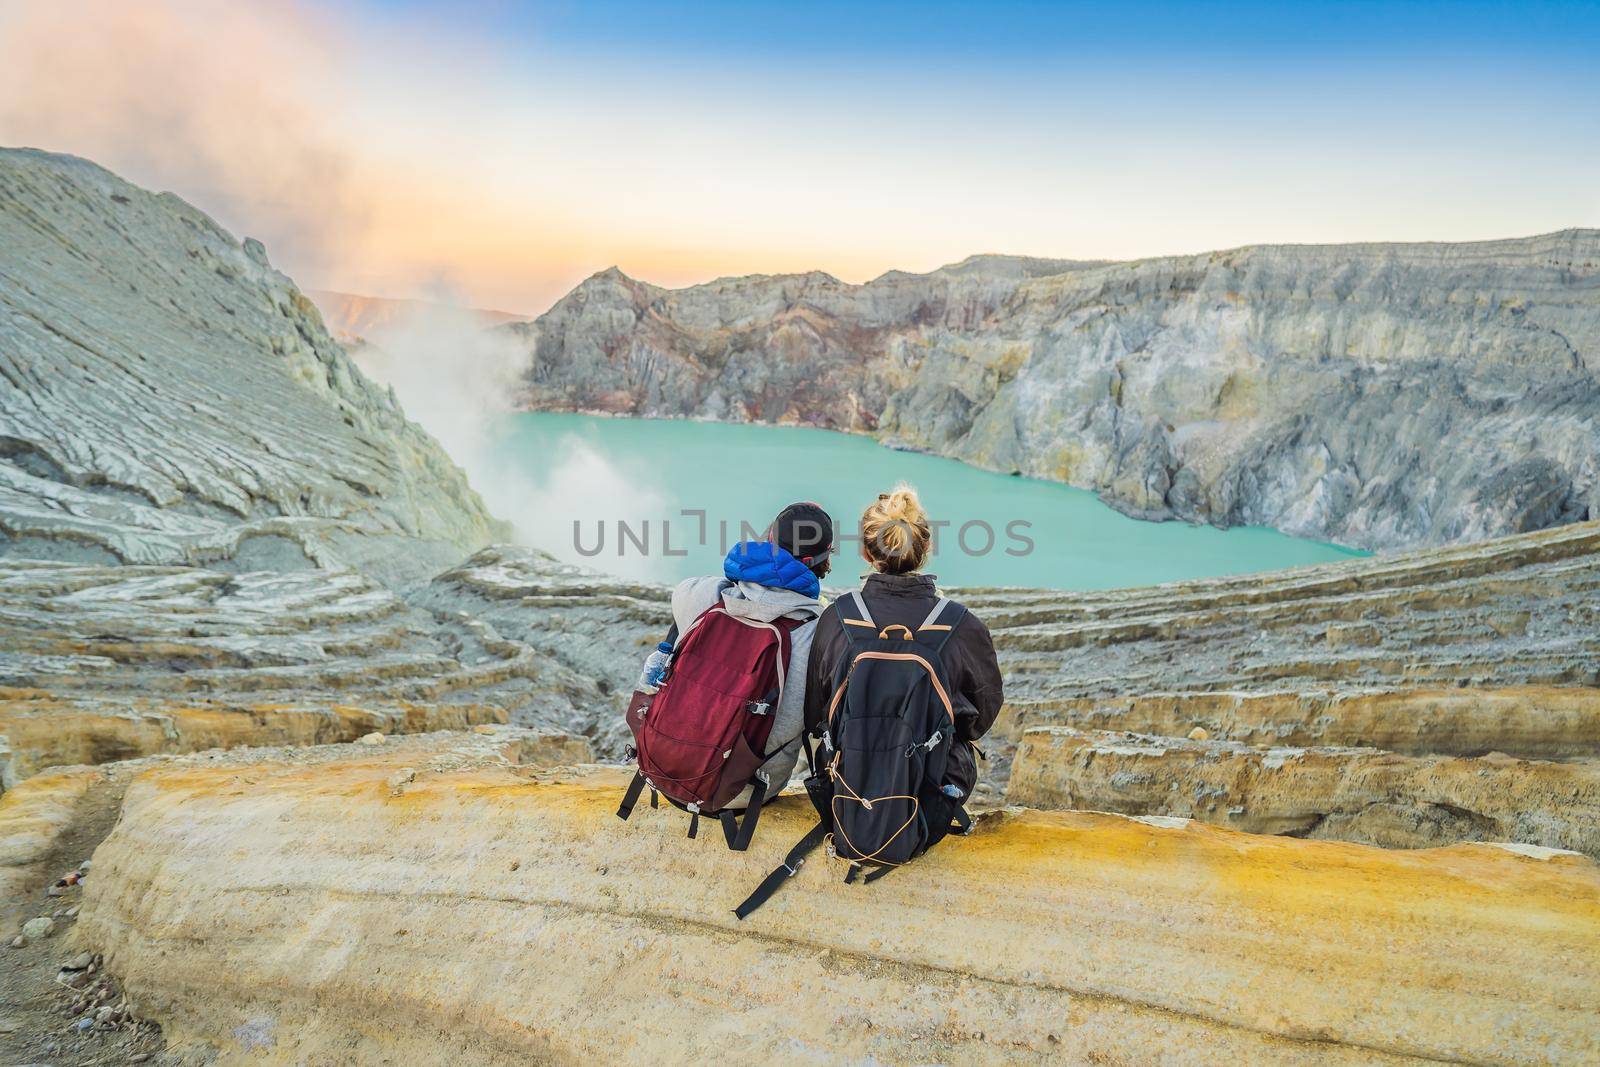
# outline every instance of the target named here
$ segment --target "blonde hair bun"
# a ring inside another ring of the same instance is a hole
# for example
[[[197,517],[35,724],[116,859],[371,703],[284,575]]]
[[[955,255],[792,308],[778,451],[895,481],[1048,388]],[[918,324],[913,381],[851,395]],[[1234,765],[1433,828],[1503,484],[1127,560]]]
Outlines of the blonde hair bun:
[[[893,574],[908,573],[919,569],[925,561],[931,546],[931,528],[928,517],[915,490],[904,482],[887,493],[881,493],[876,501],[866,508],[861,519],[862,551],[878,571]]]
[[[895,519],[913,523],[927,524],[927,517],[916,491],[909,485],[902,483],[889,493],[882,496],[882,510],[886,518]]]

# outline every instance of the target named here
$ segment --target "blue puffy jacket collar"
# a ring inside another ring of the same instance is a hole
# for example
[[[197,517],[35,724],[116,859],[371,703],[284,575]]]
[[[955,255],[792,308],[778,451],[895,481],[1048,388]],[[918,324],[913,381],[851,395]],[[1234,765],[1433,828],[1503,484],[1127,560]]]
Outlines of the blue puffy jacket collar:
[[[734,546],[724,560],[724,574],[729,580],[750,582],[764,586],[787,589],[815,599],[820,594],[820,581],[810,569],[782,547],[768,541],[746,541]]]

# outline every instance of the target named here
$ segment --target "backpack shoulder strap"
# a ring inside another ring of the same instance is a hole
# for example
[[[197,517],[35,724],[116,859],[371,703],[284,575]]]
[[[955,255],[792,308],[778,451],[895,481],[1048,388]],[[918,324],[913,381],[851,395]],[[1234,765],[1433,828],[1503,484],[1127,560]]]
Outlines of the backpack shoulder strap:
[[[849,618],[862,625],[876,627],[875,623],[859,590],[853,590],[836,601],[842,618]]]
[[[678,636],[676,648],[681,649],[686,643],[689,637],[693,633],[707,620],[712,616],[717,614],[726,615],[727,613],[720,600],[717,603],[707,608],[694,618],[687,627]]]
[[[967,610],[963,605],[954,602],[945,597],[941,597],[918,627],[915,638],[936,653],[940,652],[957,627],[967,614]]]
[[[877,635],[877,627],[859,591],[852,591],[835,602],[844,633],[848,641],[853,644],[860,640],[870,639]]]

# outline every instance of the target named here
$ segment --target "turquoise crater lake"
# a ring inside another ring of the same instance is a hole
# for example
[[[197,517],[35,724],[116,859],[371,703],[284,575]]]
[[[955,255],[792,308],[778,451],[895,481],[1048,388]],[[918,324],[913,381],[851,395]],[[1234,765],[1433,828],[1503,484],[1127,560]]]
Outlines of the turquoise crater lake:
[[[562,559],[614,574],[665,581],[719,571],[724,544],[738,540],[742,522],[760,529],[781,506],[794,500],[814,499],[833,515],[842,533],[853,534],[860,511],[876,494],[903,480],[916,487],[934,519],[949,521],[939,532],[932,572],[948,585],[1011,585],[1086,590],[1144,585],[1191,578],[1258,572],[1362,556],[1367,553],[1258,528],[1229,529],[1133,520],[1108,507],[1090,492],[1049,482],[982,471],[949,459],[889,449],[868,438],[814,429],[539,413],[511,415],[495,424],[485,485],[492,508],[516,521],[520,535]],[[864,568],[847,542],[836,559],[830,581],[847,585]]]

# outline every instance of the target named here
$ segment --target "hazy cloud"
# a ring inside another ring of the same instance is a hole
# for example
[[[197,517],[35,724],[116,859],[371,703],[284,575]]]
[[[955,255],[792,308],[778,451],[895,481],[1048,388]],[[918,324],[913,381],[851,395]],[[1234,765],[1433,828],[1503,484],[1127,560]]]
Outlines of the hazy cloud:
[[[352,159],[329,117],[329,101],[338,93],[338,27],[293,3],[197,3],[184,0],[89,0],[77,3],[0,5],[0,143],[31,146],[85,156],[144,186],[177,192],[239,235],[255,236],[300,268],[331,270],[358,242],[366,223]]]

